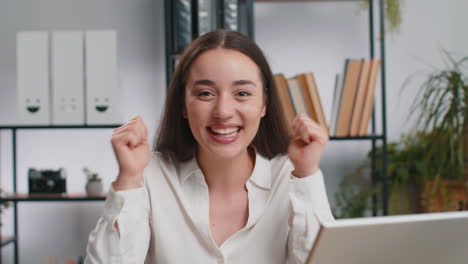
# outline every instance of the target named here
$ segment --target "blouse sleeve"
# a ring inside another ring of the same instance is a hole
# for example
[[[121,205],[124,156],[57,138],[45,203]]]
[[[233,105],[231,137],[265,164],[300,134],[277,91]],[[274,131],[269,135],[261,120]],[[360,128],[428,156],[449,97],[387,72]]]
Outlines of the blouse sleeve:
[[[327,196],[322,172],[320,170],[312,175],[301,178],[298,178],[291,175],[289,190],[290,207],[289,218],[290,231],[288,235],[288,243],[287,247],[288,253],[288,263],[306,263],[308,257],[317,236],[321,222],[335,221],[331,211]]]
[[[105,204],[104,212],[102,216],[99,220],[95,228],[90,234],[87,246],[87,255],[85,260],[85,264],[109,263],[144,263],[148,250],[150,239],[150,223],[149,200],[147,191],[145,187],[115,192],[111,185]],[[115,222],[118,222],[119,231],[114,226]]]

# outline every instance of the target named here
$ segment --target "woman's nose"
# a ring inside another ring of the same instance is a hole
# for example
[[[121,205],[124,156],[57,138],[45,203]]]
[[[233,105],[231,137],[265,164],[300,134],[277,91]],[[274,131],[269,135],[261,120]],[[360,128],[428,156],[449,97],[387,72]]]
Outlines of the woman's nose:
[[[227,119],[233,116],[234,112],[235,104],[234,100],[228,95],[221,95],[216,99],[216,104],[214,108],[214,117],[222,120]]]

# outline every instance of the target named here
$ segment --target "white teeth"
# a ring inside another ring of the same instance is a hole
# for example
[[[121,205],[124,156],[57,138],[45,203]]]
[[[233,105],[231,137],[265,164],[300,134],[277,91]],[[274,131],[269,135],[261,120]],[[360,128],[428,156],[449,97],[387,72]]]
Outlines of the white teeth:
[[[231,128],[221,129],[217,129],[211,128],[212,131],[218,134],[225,135],[235,133],[233,132],[238,132],[239,130],[239,128]]]

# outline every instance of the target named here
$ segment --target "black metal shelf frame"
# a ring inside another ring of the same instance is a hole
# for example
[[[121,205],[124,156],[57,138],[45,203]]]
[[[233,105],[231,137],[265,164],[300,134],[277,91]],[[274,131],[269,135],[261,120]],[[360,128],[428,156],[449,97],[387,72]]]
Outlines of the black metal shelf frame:
[[[335,140],[339,141],[348,140],[369,140],[372,142],[371,157],[371,179],[373,186],[381,183],[382,187],[381,195],[382,209],[383,216],[388,214],[388,196],[387,159],[387,150],[386,87],[386,67],[385,44],[385,0],[370,0],[369,13],[369,40],[370,48],[369,52],[371,60],[375,58],[376,49],[375,32],[376,29],[374,24],[376,4],[378,4],[379,12],[378,11],[379,37],[381,68],[381,92],[382,130],[378,135],[376,131],[376,108],[374,103],[374,110],[372,114],[371,129],[371,135],[359,137],[331,137],[330,140]],[[166,48],[166,81],[168,85],[170,81],[174,67],[176,57],[180,55],[174,48],[174,41],[173,22],[176,12],[173,0],[164,0],[165,18]],[[238,0],[238,5],[244,5],[247,9],[247,35],[254,40],[254,4],[255,0]],[[377,141],[381,141],[382,147],[382,161],[380,169],[376,167],[376,153]],[[372,197],[372,212],[375,217],[378,213],[377,205],[378,197],[374,194]],[[197,0],[190,1],[196,10],[198,4]],[[261,1],[264,2],[293,2],[295,1],[277,0],[275,1]],[[330,2],[333,0],[315,0],[309,2]],[[376,171],[380,171],[380,179],[376,176]],[[218,10],[218,14],[222,14],[223,10]],[[192,12],[192,17],[197,15]],[[347,1],[335,1],[338,3]],[[222,2],[228,0],[219,0]]]
[[[102,201],[106,198],[98,197],[69,197],[31,198],[18,198],[0,197],[0,202],[6,202],[8,201],[13,203],[12,207],[13,211],[13,238],[1,243],[0,252],[0,263],[1,261],[1,248],[13,243],[14,249],[13,259],[14,257],[14,263],[19,263],[18,232],[18,202],[55,202],[59,201],[66,202]],[[13,193],[17,193],[17,135],[18,130],[45,129],[106,129],[119,127],[121,124],[111,124],[107,125],[4,125],[0,126],[0,130],[11,130],[12,134],[12,166],[13,188]],[[1,235],[1,228],[0,233]]]

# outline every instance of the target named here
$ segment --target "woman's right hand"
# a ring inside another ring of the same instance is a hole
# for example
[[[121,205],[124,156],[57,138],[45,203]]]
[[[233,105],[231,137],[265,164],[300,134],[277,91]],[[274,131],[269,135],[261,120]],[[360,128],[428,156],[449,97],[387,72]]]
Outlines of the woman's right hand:
[[[139,116],[137,116],[126,124],[114,130],[111,141],[119,166],[119,174],[113,185],[114,191],[124,190],[141,187],[143,176],[143,171],[149,162],[150,158],[150,150],[148,142],[148,131],[143,119]]]

